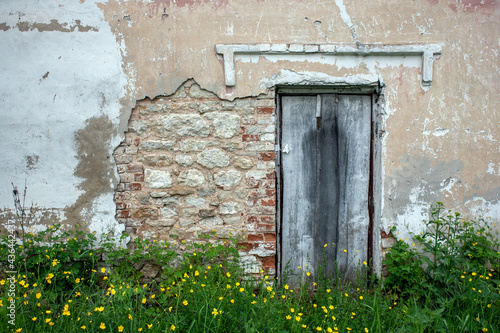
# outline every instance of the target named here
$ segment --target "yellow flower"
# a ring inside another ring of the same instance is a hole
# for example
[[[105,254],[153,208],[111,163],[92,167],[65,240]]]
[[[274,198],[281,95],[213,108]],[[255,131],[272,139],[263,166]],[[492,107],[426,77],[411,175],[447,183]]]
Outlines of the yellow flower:
[[[342,251],[346,253],[348,251],[345,249]]]
[[[33,317],[32,320],[32,321],[36,321],[37,319],[37,317]]]
[[[316,327],[317,332],[318,331],[322,331],[322,328],[318,326],[319,327]]]
[[[102,330],[106,329],[105,323],[101,322],[99,328]]]
[[[267,286],[267,291],[271,292],[273,289],[273,288],[269,286],[268,288]]]
[[[154,324],[147,324],[148,329],[150,329],[153,325]]]
[[[133,316],[132,318],[131,314],[128,314],[128,319],[133,320]]]
[[[326,248],[328,244],[325,244],[324,247]]]
[[[231,299],[230,301],[233,305],[234,303],[234,299]]]
[[[368,333],[369,331],[369,329],[365,327],[365,332]]]
[[[38,293],[35,295],[38,300],[41,296],[41,293]]]
[[[289,287],[286,283],[284,287],[286,291],[287,289],[288,291]]]
[[[306,272],[306,275],[309,276],[312,274],[310,272]]]
[[[142,330],[142,328],[140,328],[136,331],[141,332]]]
[[[123,332],[124,328],[124,327],[120,325],[118,328],[118,332]]]
[[[230,277],[231,275],[228,271],[226,274],[227,277]]]
[[[175,325],[172,324],[170,328],[171,331],[175,331],[175,327],[176,329]]]
[[[48,318],[44,320],[46,321],[44,322],[49,323],[51,320],[51,318]]]
[[[77,278],[75,279],[75,283],[78,283],[76,284],[80,283],[81,279],[80,281],[80,278]]]
[[[244,291],[244,288],[240,288],[239,291],[242,292]]]
[[[85,330],[86,328],[86,326],[84,325],[80,327],[82,328],[81,329]]]
[[[22,330],[22,328],[20,328],[15,331],[17,332],[21,332]]]
[[[148,299],[144,298],[142,300],[142,304],[145,304],[147,300]]]
[[[364,260],[363,263],[366,267],[367,263],[366,260],[365,262]]]
[[[183,303],[184,306],[187,306],[188,305],[188,301],[186,300],[184,300]]]
[[[102,273],[105,273],[106,269],[105,267],[102,267],[101,270]]]
[[[68,316],[70,316],[71,312],[70,314],[69,307],[69,305],[67,304],[64,306],[63,315]]]
[[[60,263],[60,261],[56,259],[53,259],[52,262],[52,266],[55,266]]]
[[[483,332],[487,332],[489,330],[487,328],[483,328],[482,330]]]

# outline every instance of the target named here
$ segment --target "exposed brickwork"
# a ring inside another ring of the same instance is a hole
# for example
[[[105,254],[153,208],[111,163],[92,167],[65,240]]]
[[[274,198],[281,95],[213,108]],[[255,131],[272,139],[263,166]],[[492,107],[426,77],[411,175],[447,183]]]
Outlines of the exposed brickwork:
[[[116,219],[125,225],[125,231],[135,237],[157,237],[168,240],[200,241],[197,235],[216,231],[218,239],[227,238],[230,234],[244,236],[242,254],[250,265],[249,272],[257,272],[262,269],[274,274],[276,247],[276,228],[275,221],[276,203],[274,151],[275,127],[274,100],[272,96],[263,99],[249,98],[227,101],[221,100],[215,95],[202,89],[191,80],[180,87],[174,95],[139,101],[132,112],[124,142],[115,150],[114,156],[121,182],[115,191]]]

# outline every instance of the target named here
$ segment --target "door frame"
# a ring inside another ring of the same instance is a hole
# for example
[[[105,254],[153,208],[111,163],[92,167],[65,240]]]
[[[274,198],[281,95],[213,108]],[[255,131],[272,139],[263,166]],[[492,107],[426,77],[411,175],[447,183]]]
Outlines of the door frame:
[[[275,148],[276,156],[276,234],[277,238],[276,249],[276,270],[280,283],[286,263],[282,263],[282,225],[283,191],[281,156],[282,138],[281,134],[282,112],[281,97],[294,95],[341,94],[370,95],[372,102],[371,113],[370,156],[368,205],[369,219],[368,246],[367,258],[371,261],[370,273],[381,276],[381,251],[380,246],[381,242],[380,227],[382,199],[382,179],[383,173],[381,159],[383,139],[385,132],[384,85],[378,82],[378,84],[349,86],[277,86],[275,98],[276,108],[276,144]]]

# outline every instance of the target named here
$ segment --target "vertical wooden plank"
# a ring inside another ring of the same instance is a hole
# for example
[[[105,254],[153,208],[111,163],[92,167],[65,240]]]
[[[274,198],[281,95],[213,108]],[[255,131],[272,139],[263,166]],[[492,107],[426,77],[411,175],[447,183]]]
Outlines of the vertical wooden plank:
[[[313,260],[313,253],[309,253],[311,244],[310,240],[314,235],[314,221],[316,189],[316,120],[315,116],[316,108],[316,96],[282,96],[282,129],[281,152],[283,192],[282,223],[282,246],[281,250],[282,262],[282,275],[286,265],[295,272],[290,276],[292,283],[299,278],[297,267],[300,266],[306,269],[304,264],[308,259]]]
[[[337,261],[340,269],[345,275],[348,280],[354,280],[358,264],[367,260],[368,233],[369,225],[368,200],[370,163],[371,105],[371,97],[362,95],[339,95],[338,114],[339,144],[339,204]]]
[[[333,251],[338,241],[338,204],[339,176],[338,143],[337,102],[337,95],[330,94],[326,95],[322,95],[322,111],[321,128],[319,134],[319,146],[320,156],[317,187],[318,187],[316,221],[315,243],[317,244],[316,251],[316,258],[326,258],[326,263],[317,262],[316,266],[323,263],[326,274],[330,275],[334,273],[335,252]],[[328,244],[326,248],[323,245]]]

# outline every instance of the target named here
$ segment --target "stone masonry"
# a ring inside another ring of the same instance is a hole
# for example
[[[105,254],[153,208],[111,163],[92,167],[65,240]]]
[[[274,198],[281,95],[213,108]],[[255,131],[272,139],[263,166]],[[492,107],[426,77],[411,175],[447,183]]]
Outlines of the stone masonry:
[[[116,219],[125,225],[125,232],[134,237],[154,238],[189,242],[200,241],[197,235],[216,232],[217,236],[210,241],[222,240],[232,235],[244,236],[239,245],[243,247],[240,254],[248,273],[257,273],[262,269],[271,274],[275,274],[276,238],[276,215],[275,136],[275,103],[273,94],[251,98],[237,99],[233,101],[222,100],[212,93],[202,89],[192,80],[188,80],[172,95],[138,101],[132,112],[124,141],[116,148],[114,155],[121,181],[115,192]]]

